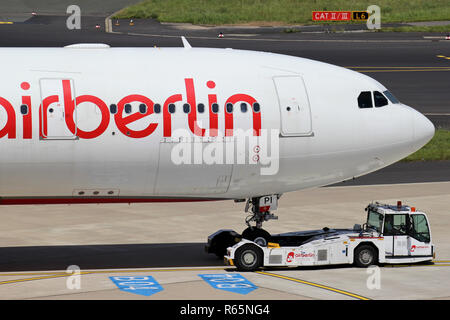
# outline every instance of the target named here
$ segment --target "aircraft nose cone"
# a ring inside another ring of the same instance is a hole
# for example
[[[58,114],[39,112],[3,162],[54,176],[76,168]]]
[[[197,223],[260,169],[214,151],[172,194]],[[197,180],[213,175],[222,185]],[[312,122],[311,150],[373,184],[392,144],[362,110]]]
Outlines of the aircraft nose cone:
[[[414,135],[413,139],[414,141],[414,149],[418,150],[430,141],[434,135],[435,131],[435,127],[429,119],[419,112],[415,111],[413,117]]]

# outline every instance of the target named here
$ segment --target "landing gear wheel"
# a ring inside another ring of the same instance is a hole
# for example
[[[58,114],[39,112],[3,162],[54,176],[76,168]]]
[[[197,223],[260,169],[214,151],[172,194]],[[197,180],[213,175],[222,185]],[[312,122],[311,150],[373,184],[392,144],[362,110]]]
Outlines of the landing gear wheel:
[[[375,249],[371,246],[367,245],[362,245],[355,250],[354,255],[354,264],[358,267],[368,267],[368,266],[376,264],[378,261],[377,253]]]
[[[246,244],[236,250],[234,261],[234,263],[238,270],[247,271],[253,271],[257,269],[262,266],[263,260],[263,254],[260,248],[253,244]]]
[[[268,246],[267,245],[271,237],[270,232],[269,234],[266,230],[253,227],[249,227],[243,231],[242,236],[243,238],[254,242],[262,247]]]

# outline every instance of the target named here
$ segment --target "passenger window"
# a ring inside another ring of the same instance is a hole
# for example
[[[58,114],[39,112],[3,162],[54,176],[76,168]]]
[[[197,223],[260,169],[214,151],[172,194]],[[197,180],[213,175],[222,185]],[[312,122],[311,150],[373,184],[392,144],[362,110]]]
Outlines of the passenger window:
[[[204,113],[205,109],[205,105],[203,103],[199,103],[197,107],[199,113]]]
[[[157,104],[154,105],[154,113],[160,113],[161,111],[161,105],[157,103]]]
[[[370,91],[362,91],[358,97],[358,104],[359,108],[371,108],[373,107],[372,102],[372,95]]]
[[[23,115],[27,115],[28,113],[28,105],[24,104],[22,104],[20,110],[21,110],[21,114]]]
[[[190,111],[190,104],[186,103],[184,104],[183,105],[183,109],[184,113],[189,113]]]
[[[232,113],[233,111],[233,104],[231,103],[227,103],[226,105],[226,109],[227,113]]]
[[[391,103],[396,104],[400,103],[400,102],[393,94],[386,90],[382,93],[389,99]]]
[[[247,104],[245,103],[241,103],[240,108],[241,106],[241,112],[246,113],[247,111]]]
[[[217,103],[213,103],[211,106],[213,114],[214,113],[218,113],[219,111],[219,105]]]
[[[115,104],[111,104],[110,107],[110,113],[112,114],[116,114],[117,112],[117,105]]]
[[[173,113],[171,114],[175,113],[175,104],[172,103],[168,105],[168,109],[169,113]]]
[[[373,92],[374,98],[375,107],[382,107],[386,105],[388,105],[388,101],[385,96],[381,93],[377,91],[375,91]]]
[[[147,108],[146,104],[140,104],[139,109],[139,110],[141,114],[145,114],[147,112]]]
[[[260,112],[260,104],[258,102],[254,102],[256,103],[253,103],[253,111],[256,113]]]
[[[125,104],[125,113],[129,114],[130,113],[132,112],[132,108],[131,104]]]

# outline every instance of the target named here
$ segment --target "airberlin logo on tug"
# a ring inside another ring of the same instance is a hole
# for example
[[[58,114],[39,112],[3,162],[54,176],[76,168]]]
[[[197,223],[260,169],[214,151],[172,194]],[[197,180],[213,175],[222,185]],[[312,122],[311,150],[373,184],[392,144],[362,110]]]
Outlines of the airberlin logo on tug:
[[[287,263],[290,263],[294,261],[294,258],[311,258],[315,257],[315,254],[313,253],[307,253],[303,252],[299,253],[295,253],[291,251],[291,252],[288,253],[286,260]]]
[[[93,139],[102,135],[109,126],[111,113],[107,105],[101,98],[94,95],[81,95],[73,98],[71,80],[63,79],[61,81],[63,96],[60,102],[60,96],[56,94],[43,97],[39,109],[39,134],[42,138],[47,137],[47,112],[50,106],[55,103],[64,103],[65,122],[68,129],[82,139]],[[144,138],[149,136],[158,128],[159,123],[151,123],[143,130],[133,130],[128,127],[130,124],[154,113],[154,102],[149,98],[140,94],[131,94],[121,99],[117,104],[117,112],[114,116],[114,120],[119,131],[131,138]],[[74,120],[74,112],[77,106],[86,102],[94,104],[101,112],[101,122],[94,130],[85,131],[78,128]],[[195,136],[206,136],[206,128],[200,128],[197,123],[196,98],[193,78],[185,78],[186,100],[191,107],[187,120],[189,129]],[[7,115],[6,124],[0,130],[0,138],[16,139],[16,113],[14,107],[6,98],[0,97],[0,106],[5,110]],[[228,103],[235,104],[239,102],[247,103],[252,108],[253,122],[253,136],[260,136],[261,130],[261,111],[255,112],[253,105],[257,100],[248,94],[237,93],[232,95],[224,102],[225,107]],[[182,94],[178,93],[168,97],[162,106],[163,122],[163,137],[172,137],[172,115],[169,111],[169,105],[183,100]],[[32,124],[32,99],[30,95],[22,95],[22,105],[28,106],[29,111],[22,115],[23,131],[23,139],[33,139]],[[209,135],[213,137],[218,136],[218,114],[212,111],[212,105],[217,103],[217,94],[208,94],[209,118]],[[124,116],[123,112],[125,105],[133,102],[144,103],[147,107],[146,113],[139,112]],[[225,136],[233,136],[233,113],[225,112]],[[20,86],[24,91],[28,91],[31,87],[28,82],[22,82]],[[214,89],[216,85],[212,80],[207,82],[207,88]]]

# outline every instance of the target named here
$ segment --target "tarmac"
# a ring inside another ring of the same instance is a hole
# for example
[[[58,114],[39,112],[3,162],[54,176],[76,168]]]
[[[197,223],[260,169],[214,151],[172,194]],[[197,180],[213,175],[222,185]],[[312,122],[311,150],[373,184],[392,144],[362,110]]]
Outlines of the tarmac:
[[[92,299],[223,300],[244,299],[248,300],[333,299],[353,300],[384,299],[450,299],[450,241],[448,237],[449,217],[450,182],[388,185],[375,185],[319,188],[288,193],[280,199],[277,221],[266,222],[264,226],[271,233],[319,229],[325,227],[348,228],[357,223],[362,224],[366,219],[365,206],[374,200],[394,204],[400,200],[428,214],[437,255],[434,264],[418,265],[386,265],[380,267],[380,289],[370,289],[367,270],[345,265],[286,269],[269,269],[258,272],[238,272],[232,267],[225,266],[221,260],[204,252],[203,247],[208,235],[221,228],[229,228],[241,232],[244,226],[243,204],[230,201],[220,201],[209,203],[105,205],[4,206],[0,208],[0,217],[3,222],[0,227],[0,299]],[[241,274],[257,288],[245,294],[215,289],[201,278],[199,274]],[[120,290],[109,277],[152,276],[164,289],[148,297]],[[80,268],[80,289],[68,289],[67,284],[73,274],[65,272],[73,264]]]

